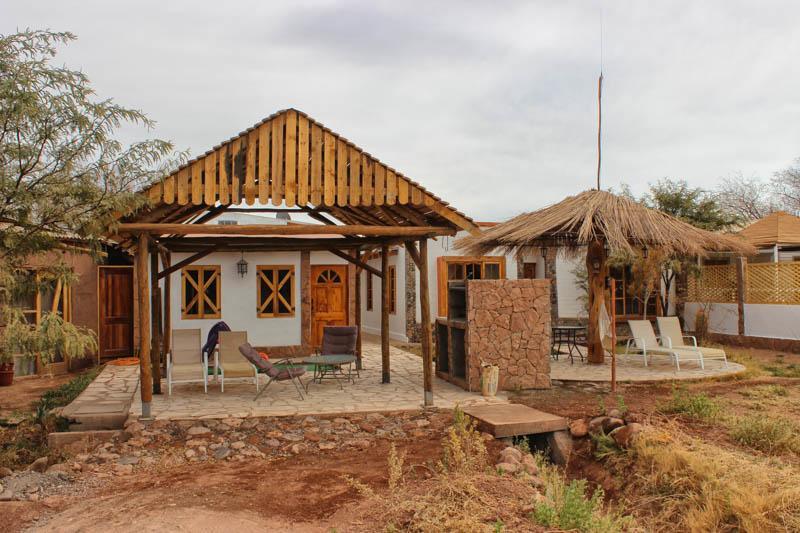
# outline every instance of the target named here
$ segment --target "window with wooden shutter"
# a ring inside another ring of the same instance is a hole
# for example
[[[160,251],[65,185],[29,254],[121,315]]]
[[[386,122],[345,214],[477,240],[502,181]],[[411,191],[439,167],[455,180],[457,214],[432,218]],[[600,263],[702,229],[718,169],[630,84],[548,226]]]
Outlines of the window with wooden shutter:
[[[181,310],[183,319],[202,319],[221,318],[221,271],[219,265],[193,265],[182,268],[182,300]]]
[[[258,265],[257,270],[257,285],[258,289],[257,314],[258,318],[289,317],[294,316],[295,311],[294,266],[288,266]]]

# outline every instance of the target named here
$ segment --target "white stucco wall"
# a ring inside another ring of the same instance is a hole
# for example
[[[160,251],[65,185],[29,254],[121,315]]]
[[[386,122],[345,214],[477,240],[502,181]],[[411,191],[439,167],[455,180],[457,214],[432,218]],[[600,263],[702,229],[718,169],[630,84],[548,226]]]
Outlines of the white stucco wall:
[[[405,249],[398,246],[396,254],[389,254],[389,266],[395,266],[396,274],[396,312],[389,315],[389,332],[390,338],[404,342],[408,340],[405,328],[405,285]],[[380,278],[373,276],[373,307],[371,311],[366,309],[366,294],[367,288],[366,275],[372,275],[362,271],[361,286],[362,328],[365,333],[380,335],[380,319],[382,284]],[[380,271],[381,261],[379,257],[367,262]]]
[[[221,296],[222,302],[221,317],[217,319],[182,319],[181,314],[181,272],[172,273],[171,289],[171,303],[172,325],[174,329],[189,328],[200,328],[204,343],[211,326],[222,319],[235,331],[248,331],[248,341],[257,346],[291,346],[301,344],[301,333],[300,252],[248,252],[243,255],[249,266],[245,279],[238,276],[236,264],[242,257],[239,252],[216,252],[205,257],[193,264],[200,265],[221,265]],[[295,313],[294,317],[259,318],[256,311],[257,299],[256,269],[258,265],[294,265],[295,269]],[[322,264],[345,264],[345,261],[327,252],[311,252],[310,257],[312,266]],[[172,260],[175,264],[192,254],[187,253],[174,253]]]
[[[577,286],[577,279],[573,272],[576,267],[585,261],[585,256],[568,256],[560,252],[556,259],[556,268],[558,308],[558,314],[559,318],[581,318],[586,316],[586,311],[580,298],[582,294],[582,290]]]
[[[744,304],[745,335],[749,336],[782,339],[800,340],[800,306],[792,305],[764,304]],[[712,304],[710,313],[709,326],[710,331],[717,333],[738,335],[738,310],[736,304]],[[695,315],[701,304],[695,302],[686,304],[684,319],[685,318],[688,329],[694,329]]]

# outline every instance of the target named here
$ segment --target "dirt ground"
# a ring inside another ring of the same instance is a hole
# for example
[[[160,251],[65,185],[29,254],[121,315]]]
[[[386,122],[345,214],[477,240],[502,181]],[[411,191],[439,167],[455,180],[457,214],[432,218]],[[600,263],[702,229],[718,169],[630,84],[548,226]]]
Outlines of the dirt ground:
[[[110,530],[124,532],[157,531],[298,531],[302,532],[365,531],[363,523],[354,512],[362,496],[348,477],[377,491],[386,490],[388,476],[387,461],[390,442],[383,439],[367,452],[353,451],[316,452],[275,460],[253,459],[248,461],[205,464],[189,464],[158,471],[145,471],[122,477],[112,477],[98,487],[79,487],[74,497],[51,497],[38,502],[16,502],[0,503],[0,512],[4,513],[7,531],[89,532]],[[440,456],[441,441],[438,435],[397,443],[398,452],[406,454],[406,464],[413,475],[425,476],[428,462]],[[491,450],[497,452],[499,445]]]
[[[64,374],[51,377],[49,376],[28,376],[15,378],[13,384],[7,387],[0,387],[0,418],[6,418],[21,412],[29,411],[32,403],[38,400],[44,392],[57,387],[71,380],[75,376],[71,374]]]

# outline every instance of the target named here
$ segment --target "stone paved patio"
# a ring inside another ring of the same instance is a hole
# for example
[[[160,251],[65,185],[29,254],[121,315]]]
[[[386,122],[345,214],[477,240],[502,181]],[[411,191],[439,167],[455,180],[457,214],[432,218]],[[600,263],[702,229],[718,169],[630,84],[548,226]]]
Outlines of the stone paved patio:
[[[642,355],[617,354],[617,378],[619,382],[629,381],[636,382],[703,379],[734,375],[747,370],[743,365],[729,361],[726,369],[722,361],[715,360],[705,362],[705,369],[701,369],[696,361],[681,362],[681,370],[677,371],[671,358],[664,356],[648,356],[648,366],[644,367]],[[604,365],[590,365],[580,361],[579,355],[575,353],[574,364],[571,364],[568,354],[561,353],[558,361],[550,360],[551,368],[550,376],[552,380],[565,381],[580,381],[609,382],[611,374],[610,357],[607,356]],[[587,348],[579,346],[580,350],[585,354]]]
[[[173,395],[154,395],[151,407],[152,416],[157,419],[175,419],[278,416],[409,410],[421,408],[423,395],[422,386],[422,365],[419,357],[397,348],[391,347],[391,384],[381,384],[380,345],[365,341],[363,347],[364,369],[355,383],[345,384],[342,391],[334,380],[311,385],[306,400],[301,400],[290,382],[274,382],[259,399],[254,402],[255,388],[252,382],[226,381],[225,392],[221,393],[218,383],[210,383],[208,393],[204,395],[202,383],[173,384]],[[442,380],[434,379],[434,405],[440,408],[452,408],[456,406],[507,402],[506,395],[500,392],[496,398],[484,398],[479,394],[468,392]],[[137,390],[129,413],[134,416],[141,416],[140,394]],[[303,376],[304,381],[311,376]]]
[[[74,401],[64,408],[62,416],[77,421],[73,429],[113,429],[122,427],[133,399],[134,392],[138,389],[139,375],[139,366],[123,366],[107,365],[103,370]]]

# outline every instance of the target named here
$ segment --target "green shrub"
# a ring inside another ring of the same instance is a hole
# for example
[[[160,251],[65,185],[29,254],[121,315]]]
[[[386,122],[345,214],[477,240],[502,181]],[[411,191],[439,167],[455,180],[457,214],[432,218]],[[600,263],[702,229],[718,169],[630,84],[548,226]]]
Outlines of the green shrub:
[[[800,377],[800,366],[794,363],[783,366],[773,365],[768,365],[763,368],[773,376],[780,377],[795,378]]]
[[[613,438],[602,431],[595,433],[591,433],[590,436],[594,444],[594,456],[598,459],[602,459],[622,452],[622,450]]]
[[[571,531],[608,533],[623,531],[631,522],[631,518],[614,511],[605,511],[603,507],[604,493],[599,487],[591,496],[587,498],[587,481],[584,479],[567,482],[563,473],[556,467],[546,461],[540,453],[536,457],[544,487],[542,491],[544,499],[535,504],[532,519],[539,524],[548,527]]]
[[[689,394],[686,390],[674,388],[672,392],[672,398],[659,406],[659,411],[668,414],[679,414],[702,420],[709,420],[715,417],[720,411],[720,407],[718,403],[703,393],[695,394]]]
[[[739,443],[768,453],[778,453],[788,451],[800,454],[800,428],[790,420],[784,418],[751,415],[734,420],[730,429],[730,436]]]

